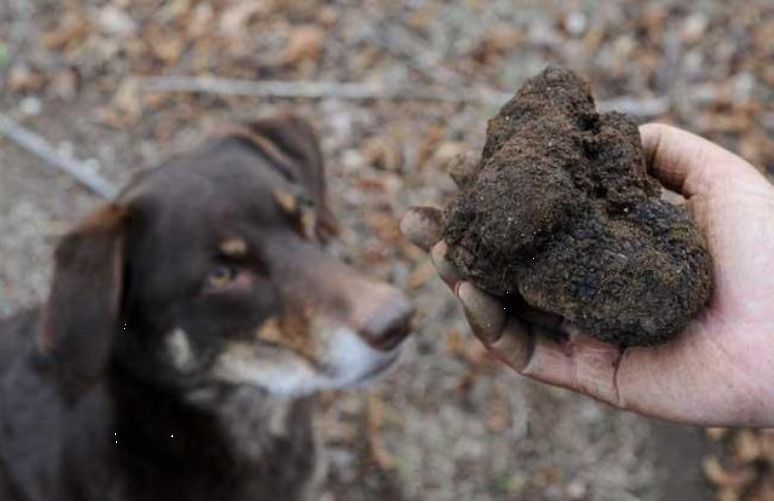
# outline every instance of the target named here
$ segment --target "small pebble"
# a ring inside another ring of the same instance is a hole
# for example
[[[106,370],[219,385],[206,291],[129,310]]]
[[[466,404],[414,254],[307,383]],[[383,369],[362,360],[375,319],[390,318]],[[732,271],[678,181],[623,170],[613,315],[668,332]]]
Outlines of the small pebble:
[[[41,101],[37,98],[29,96],[22,99],[19,104],[19,108],[21,112],[25,115],[30,117],[39,115],[42,110],[42,106]]]
[[[572,11],[567,14],[564,22],[564,26],[568,33],[574,36],[578,36],[584,33],[587,25],[587,17],[582,11]]]

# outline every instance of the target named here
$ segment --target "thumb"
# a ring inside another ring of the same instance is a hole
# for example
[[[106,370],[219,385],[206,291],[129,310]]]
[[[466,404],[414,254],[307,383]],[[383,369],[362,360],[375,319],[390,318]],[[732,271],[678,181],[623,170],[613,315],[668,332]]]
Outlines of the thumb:
[[[706,195],[726,179],[738,176],[761,176],[754,167],[741,158],[710,141],[681,129],[664,124],[652,123],[640,127],[641,138],[650,173],[667,188],[679,193],[688,198],[698,195]]]

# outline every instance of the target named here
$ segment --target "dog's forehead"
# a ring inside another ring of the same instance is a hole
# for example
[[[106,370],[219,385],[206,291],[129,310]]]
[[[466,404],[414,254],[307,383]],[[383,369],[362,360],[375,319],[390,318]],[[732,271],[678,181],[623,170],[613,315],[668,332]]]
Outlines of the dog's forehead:
[[[284,167],[277,166],[266,157],[240,142],[229,139],[223,139],[209,144],[196,151],[173,160],[170,167],[174,166],[175,171],[194,175],[189,178],[199,178],[207,181],[210,186],[233,196],[243,193],[248,193],[252,196],[264,192],[268,194],[271,188],[293,183],[292,176]],[[170,179],[173,183],[178,176],[176,172],[160,170],[159,174]],[[190,190],[197,190],[193,182]]]
[[[292,187],[294,191],[302,190],[285,172],[257,153],[237,142],[221,141],[206,146],[197,151],[174,158],[150,173],[137,188],[135,192],[158,212],[163,213],[167,219],[217,223],[225,219],[249,218],[256,223],[269,223],[280,214],[274,195],[278,191],[288,190]]]

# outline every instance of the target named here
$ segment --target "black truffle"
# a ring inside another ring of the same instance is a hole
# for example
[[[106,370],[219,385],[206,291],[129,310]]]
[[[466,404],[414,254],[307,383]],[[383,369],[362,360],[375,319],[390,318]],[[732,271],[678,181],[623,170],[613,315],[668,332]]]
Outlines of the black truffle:
[[[529,305],[560,315],[591,336],[623,346],[641,346],[662,343],[680,332],[709,298],[712,286],[711,260],[704,239],[684,209],[661,199],[661,185],[647,173],[638,127],[624,115],[617,112],[598,114],[588,84],[570,71],[550,67],[527,82],[490,122],[477,176],[470,179],[446,211],[444,237],[449,247],[449,259],[477,286],[501,297],[522,297]]]

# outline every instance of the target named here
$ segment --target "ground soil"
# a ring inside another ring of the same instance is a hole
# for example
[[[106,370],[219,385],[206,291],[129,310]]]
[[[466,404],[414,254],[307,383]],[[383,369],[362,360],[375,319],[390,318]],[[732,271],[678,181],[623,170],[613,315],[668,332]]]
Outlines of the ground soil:
[[[93,163],[100,173],[118,185],[170,155],[194,147],[212,126],[288,107],[311,118],[321,132],[332,206],[343,228],[331,251],[357,268],[406,290],[418,308],[415,331],[397,370],[370,388],[321,396],[318,425],[329,454],[329,474],[322,498],[349,499],[407,498],[424,499],[703,499],[713,490],[701,473],[708,439],[702,429],[672,426],[611,408],[579,395],[526,380],[490,358],[470,334],[458,305],[436,276],[427,256],[406,242],[398,231],[398,222],[409,206],[449,201],[457,192],[444,167],[458,152],[482,152],[485,123],[524,81],[550,63],[570,65],[593,84],[599,102],[636,115],[638,123],[658,120],[680,125],[740,153],[763,171],[774,170],[774,4],[765,1],[735,2],[666,0],[658,2],[535,1],[490,0],[486,2],[427,0],[421,2],[217,0],[0,0],[0,110],[41,134],[61,150]],[[0,316],[25,308],[44,297],[50,275],[50,251],[57,236],[101,201],[10,142],[0,140]],[[472,96],[485,91],[506,96],[494,104],[372,100],[244,98],[203,94],[141,92],[136,83],[147,75],[206,75],[250,79],[376,82],[389,89],[423,86]],[[713,469],[709,480],[739,496],[753,480],[765,489],[774,461],[774,449],[745,449],[736,466],[720,457],[730,473]],[[725,432],[723,444],[758,445],[754,432]],[[753,478],[736,475],[753,468]]]
[[[449,248],[449,256],[467,278],[495,295],[523,299],[530,305],[560,316],[603,341],[626,346],[644,346],[663,342],[678,334],[709,298],[712,284],[711,261],[704,239],[684,209],[661,199],[661,185],[647,173],[638,127],[632,120],[617,112],[598,114],[588,84],[571,71],[552,66],[527,81],[490,122],[477,176],[470,180],[447,210],[444,236]]]

